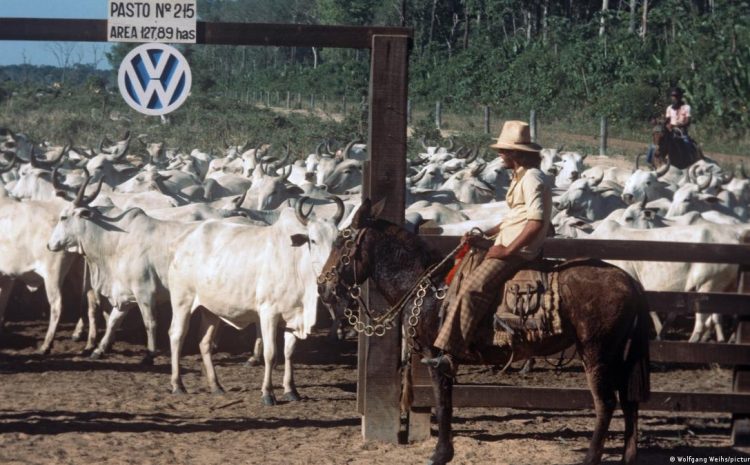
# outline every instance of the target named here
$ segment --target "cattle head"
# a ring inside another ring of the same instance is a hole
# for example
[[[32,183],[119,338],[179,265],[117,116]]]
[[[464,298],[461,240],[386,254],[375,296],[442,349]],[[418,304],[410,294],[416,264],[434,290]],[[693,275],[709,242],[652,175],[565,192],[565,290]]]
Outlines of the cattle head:
[[[712,178],[709,174],[701,184],[688,183],[682,186],[675,192],[669,209],[667,213],[667,217],[674,217],[686,214],[691,211],[704,212],[715,209],[720,204],[720,198],[715,195],[702,192],[711,185]]]
[[[342,200],[336,196],[330,196],[329,199],[336,203],[337,210],[333,218],[323,218],[314,216],[312,206],[305,212],[305,205],[310,198],[303,196],[297,202],[295,208],[295,214],[298,222],[306,229],[290,235],[292,247],[299,247],[306,246],[309,250],[311,263],[316,276],[320,275],[324,265],[331,252],[331,248],[338,234],[338,225],[343,218],[345,208]]]
[[[554,162],[554,165],[557,169],[557,174],[555,178],[555,185],[558,187],[568,187],[573,182],[579,178],[584,169],[583,160],[587,157],[576,152],[564,152],[560,154],[560,161]]]
[[[82,254],[86,253],[81,246],[81,241],[86,229],[86,222],[92,220],[97,214],[97,209],[88,205],[97,197],[100,192],[103,180],[99,181],[92,194],[86,196],[86,189],[91,179],[88,172],[84,170],[85,179],[71,203],[62,209],[57,223],[48,242],[47,247],[50,251],[61,251],[65,250]],[[57,178],[57,169],[53,174],[53,182],[56,188],[60,188]],[[63,198],[67,195],[64,190],[58,190],[58,194]]]
[[[661,181],[661,178],[669,171],[670,165],[667,159],[667,163],[663,165],[656,171],[651,171],[639,169],[635,170],[625,184],[623,189],[622,198],[625,203],[630,204],[640,202],[645,198],[655,199],[663,196],[662,193],[667,184]]]

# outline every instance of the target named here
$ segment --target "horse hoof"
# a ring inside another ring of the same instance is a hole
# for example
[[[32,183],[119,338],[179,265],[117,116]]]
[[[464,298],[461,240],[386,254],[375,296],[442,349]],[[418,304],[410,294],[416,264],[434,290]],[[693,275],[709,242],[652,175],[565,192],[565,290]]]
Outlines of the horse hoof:
[[[262,402],[264,406],[274,406],[278,403],[277,402],[275,398],[272,394],[267,394],[269,395],[263,395],[262,398]]]
[[[83,335],[81,334],[73,334],[71,338],[72,341],[75,342],[81,342],[83,339]]]
[[[259,366],[261,365],[261,361],[257,358],[253,357],[249,358],[244,364],[245,367],[248,368]]]
[[[297,391],[296,390],[292,390],[292,391],[285,392],[282,398],[285,401],[292,402],[296,402],[301,401],[301,397]]]
[[[90,358],[90,359],[94,360],[98,360],[102,358],[103,357],[103,353],[97,350],[95,350],[91,353]]]
[[[175,395],[179,396],[186,395],[187,393],[184,387],[185,386],[177,386],[172,389],[172,394]]]

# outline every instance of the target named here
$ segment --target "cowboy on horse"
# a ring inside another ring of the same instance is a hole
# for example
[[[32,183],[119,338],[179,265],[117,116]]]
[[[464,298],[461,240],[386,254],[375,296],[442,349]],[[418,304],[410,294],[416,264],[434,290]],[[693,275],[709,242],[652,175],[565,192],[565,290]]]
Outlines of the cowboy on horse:
[[[494,237],[494,245],[490,247],[483,261],[468,275],[455,296],[449,300],[444,321],[434,345],[443,352],[436,357],[423,359],[422,362],[450,376],[455,374],[459,361],[473,361],[476,357],[470,351],[479,324],[490,310],[494,309],[499,289],[525,265],[539,257],[542,243],[548,231],[551,218],[551,188],[545,175],[539,168],[541,160],[540,153],[541,147],[531,141],[529,125],[520,121],[506,121],[497,142],[489,147],[497,150],[506,167],[513,171],[513,180],[505,197],[512,212],[502,222],[484,232],[485,236]],[[466,234],[464,239],[470,242],[476,239]]]
[[[684,169],[703,157],[702,151],[695,141],[689,137],[688,131],[692,120],[691,113],[691,107],[683,99],[684,93],[681,88],[675,87],[670,91],[671,104],[666,108],[664,124],[660,124],[654,127],[653,136],[653,142],[649,148],[646,159],[648,163],[660,166],[665,163],[668,157],[671,164],[680,169]]]

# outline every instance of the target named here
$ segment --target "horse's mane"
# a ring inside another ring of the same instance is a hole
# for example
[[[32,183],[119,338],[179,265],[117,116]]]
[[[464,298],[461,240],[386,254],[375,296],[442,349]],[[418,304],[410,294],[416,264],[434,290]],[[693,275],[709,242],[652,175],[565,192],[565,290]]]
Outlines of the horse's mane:
[[[380,232],[393,241],[392,253],[394,254],[392,258],[396,261],[417,259],[424,268],[426,268],[442,260],[443,256],[437,251],[428,246],[420,237],[397,225],[386,220],[376,219],[369,225],[374,229]]]

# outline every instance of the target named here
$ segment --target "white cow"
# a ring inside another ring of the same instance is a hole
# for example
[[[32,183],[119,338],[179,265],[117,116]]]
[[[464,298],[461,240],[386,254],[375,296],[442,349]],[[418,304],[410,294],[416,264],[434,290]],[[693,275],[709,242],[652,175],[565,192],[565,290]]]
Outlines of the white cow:
[[[617,191],[605,186],[596,186],[592,185],[592,181],[588,179],[578,179],[572,183],[566,192],[553,201],[555,208],[559,211],[567,211],[571,216],[575,216],[593,221],[602,219],[614,211],[625,206]]]
[[[736,289],[737,281],[738,265],[728,264],[606,260],[620,267],[642,283],[645,289],[650,291],[701,292],[729,292]],[[719,225],[712,227],[701,225],[675,226],[655,229],[637,229],[625,227],[614,221],[607,221],[600,223],[589,237],[594,239],[678,242],[736,244],[740,242],[736,230],[727,231],[726,227]],[[696,313],[694,329],[690,337],[690,343],[708,338],[711,327],[715,326],[718,341],[722,343],[725,339],[720,323],[720,315]]]
[[[242,328],[255,319],[259,318],[264,350],[265,370],[262,392],[263,402],[268,405],[276,404],[270,376],[275,355],[275,332],[280,319],[285,322],[287,330],[284,334],[285,371],[283,384],[286,399],[298,400],[290,359],[297,338],[306,338],[315,322],[317,305],[317,278],[329,254],[337,233],[336,226],[343,216],[343,204],[339,204],[339,212],[333,220],[304,217],[302,210],[303,201],[299,201],[296,209],[284,210],[275,224],[267,227],[254,227],[210,221],[204,223],[186,237],[177,247],[169,272],[169,278],[173,316],[169,332],[172,356],[171,386],[174,393],[185,393],[179,363],[182,345],[191,313],[201,307],[205,309],[202,322],[200,347],[208,383],[213,393],[222,391],[211,360],[211,347],[218,321],[222,320],[236,328]]]
[[[45,245],[56,223],[60,212],[66,203],[59,199],[47,201],[21,201],[0,195],[0,322],[1,322],[15,281],[19,280],[33,288],[38,288],[43,284],[50,307],[49,326],[43,342],[38,351],[44,355],[50,351],[62,309],[62,293],[61,288],[65,277],[76,259],[75,255],[68,253],[55,253],[47,249]]]

